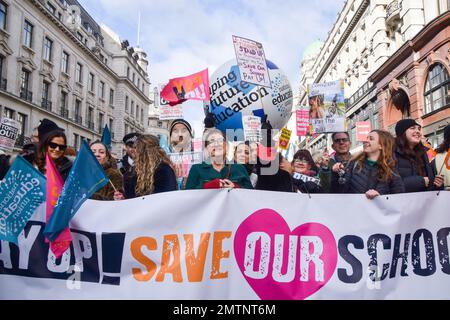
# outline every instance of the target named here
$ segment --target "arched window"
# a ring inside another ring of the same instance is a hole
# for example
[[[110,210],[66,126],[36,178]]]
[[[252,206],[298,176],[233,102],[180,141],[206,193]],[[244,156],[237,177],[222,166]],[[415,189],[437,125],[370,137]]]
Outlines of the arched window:
[[[429,70],[425,86],[424,99],[425,97],[425,114],[432,112],[446,106],[450,105],[450,80],[449,73],[443,65],[439,64],[435,64]]]

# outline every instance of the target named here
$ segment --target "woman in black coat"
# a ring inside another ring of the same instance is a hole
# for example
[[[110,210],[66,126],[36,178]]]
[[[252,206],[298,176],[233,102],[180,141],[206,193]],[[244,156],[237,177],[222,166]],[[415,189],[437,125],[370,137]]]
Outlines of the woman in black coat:
[[[368,199],[372,199],[380,195],[402,193],[405,191],[402,179],[396,170],[396,165],[393,154],[395,140],[390,133],[382,130],[374,130],[368,135],[368,139],[364,144],[364,148],[362,153],[349,163],[343,180],[341,180],[340,189],[340,193],[365,193]]]
[[[397,162],[397,170],[402,178],[405,188],[405,192],[419,192],[435,190],[439,190],[443,188],[443,177],[439,175],[435,176],[427,156],[425,148],[421,142],[422,135],[421,130],[421,126],[412,119],[403,119],[398,122],[395,127],[396,135],[396,146],[395,155]]]

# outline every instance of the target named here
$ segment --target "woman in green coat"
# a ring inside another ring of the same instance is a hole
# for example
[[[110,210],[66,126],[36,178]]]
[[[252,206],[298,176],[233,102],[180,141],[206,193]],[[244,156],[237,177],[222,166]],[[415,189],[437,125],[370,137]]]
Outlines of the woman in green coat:
[[[203,163],[193,165],[189,173],[185,189],[208,189],[231,188],[240,188],[253,189],[249,176],[244,166],[240,164],[235,164],[227,163],[226,159],[227,149],[227,142],[223,133],[217,129],[209,129],[205,132],[204,139],[207,158]]]

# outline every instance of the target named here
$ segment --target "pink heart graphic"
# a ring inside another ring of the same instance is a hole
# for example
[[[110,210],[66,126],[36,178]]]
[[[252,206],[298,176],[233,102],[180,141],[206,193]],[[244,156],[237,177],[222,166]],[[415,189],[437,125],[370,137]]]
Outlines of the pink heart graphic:
[[[328,282],[336,269],[337,261],[337,247],[335,239],[331,231],[325,226],[319,223],[305,223],[291,231],[283,217],[275,211],[270,209],[262,209],[255,212],[242,222],[237,231],[234,240],[234,254],[240,270],[251,287],[262,300],[303,300],[316,292]]]

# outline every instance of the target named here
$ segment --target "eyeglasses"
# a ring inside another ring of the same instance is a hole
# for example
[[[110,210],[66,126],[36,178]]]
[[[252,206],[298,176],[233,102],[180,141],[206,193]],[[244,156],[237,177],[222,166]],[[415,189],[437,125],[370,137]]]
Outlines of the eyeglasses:
[[[220,138],[218,139],[212,139],[208,141],[206,141],[206,146],[208,146],[214,144],[219,145],[224,143],[225,141],[225,140]]]
[[[57,148],[61,151],[65,151],[67,149],[67,145],[61,145],[53,142],[49,142],[48,145],[49,147],[53,149],[57,149]]]
[[[345,143],[350,141],[350,139],[346,138],[342,138],[340,139],[336,139],[332,142],[337,143]]]
[[[294,160],[293,162],[297,164],[308,164],[308,161],[305,159],[294,159]]]

